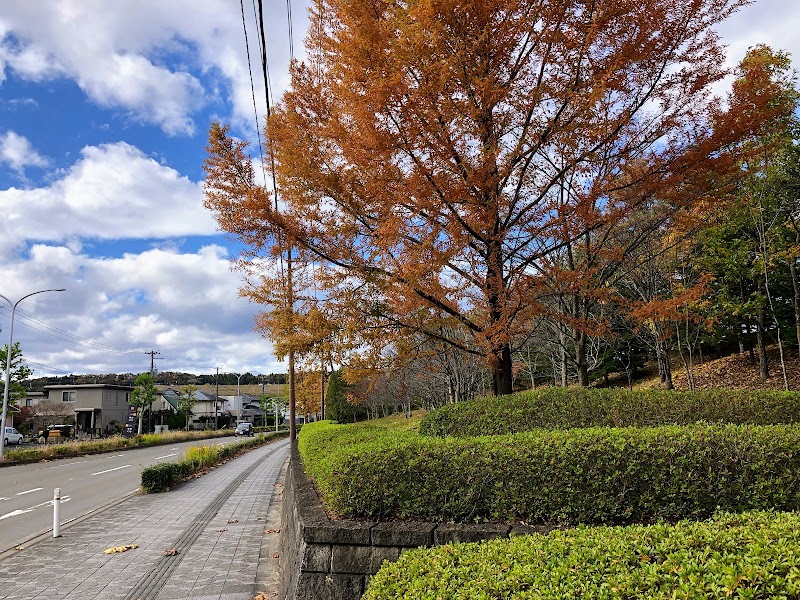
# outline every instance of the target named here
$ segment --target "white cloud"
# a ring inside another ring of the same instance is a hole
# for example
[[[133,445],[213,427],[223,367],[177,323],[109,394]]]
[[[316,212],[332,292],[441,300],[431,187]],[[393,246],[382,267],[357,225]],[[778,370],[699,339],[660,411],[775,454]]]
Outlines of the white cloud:
[[[759,0],[740,10],[717,28],[723,42],[728,46],[727,65],[734,68],[743,58],[748,48],[760,44],[766,44],[777,50],[784,50],[791,53],[794,65],[800,66],[800,29],[797,25],[800,21],[800,3],[783,0]]]
[[[23,79],[39,81],[60,77],[73,79],[93,101],[103,106],[122,109],[138,121],[157,125],[169,134],[192,134],[196,128],[192,114],[209,103],[220,91],[233,106],[233,120],[249,132],[253,127],[253,102],[239,5],[226,0],[138,0],[134,2],[109,2],[105,0],[55,0],[44,2],[25,0],[5,0],[0,6],[0,83],[8,69]],[[278,94],[288,84],[287,67],[289,60],[285,9],[279,5],[266,5],[268,52],[275,87]],[[260,76],[260,58],[252,8],[245,13],[249,26],[249,38],[260,117],[264,112],[264,87]],[[294,6],[295,31],[303,31],[305,24],[305,5]],[[210,77],[205,89],[200,79]]]
[[[25,300],[20,306],[19,319],[15,325],[15,339],[21,342],[25,356],[38,364],[69,372],[138,372],[148,369],[149,360],[144,351],[157,349],[162,359],[158,364],[160,369],[210,373],[217,366],[234,371],[268,372],[284,370],[271,356],[271,346],[252,331],[253,313],[258,309],[237,295],[241,277],[231,269],[226,249],[212,245],[190,254],[158,249],[116,258],[91,257],[62,246],[38,244],[31,248],[29,260],[12,262],[3,272],[2,293],[15,300],[32,290],[65,287],[66,292],[40,294]],[[7,324],[7,310],[3,310],[0,323],[4,331]],[[43,374],[47,369],[36,367],[37,374]]]
[[[30,167],[45,167],[48,163],[47,159],[36,152],[31,143],[28,139],[12,131],[8,131],[0,136],[0,161],[8,165],[19,176],[23,176],[25,168]]]
[[[108,240],[162,238],[172,238],[190,235],[212,235],[218,230],[211,214],[202,206],[203,196],[200,186],[169,167],[164,166],[128,144],[122,142],[87,148],[82,149],[80,159],[49,187],[25,190],[13,188],[0,191],[0,202],[7,218],[0,220],[0,257],[28,239],[61,242],[75,238]]]

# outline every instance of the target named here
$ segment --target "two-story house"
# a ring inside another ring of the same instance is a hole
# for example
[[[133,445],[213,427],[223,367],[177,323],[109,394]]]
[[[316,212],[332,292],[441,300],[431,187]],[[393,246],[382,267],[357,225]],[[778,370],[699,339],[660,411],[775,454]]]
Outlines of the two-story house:
[[[82,432],[93,435],[108,435],[118,431],[126,419],[129,407],[130,393],[135,389],[131,386],[109,384],[85,384],[81,385],[56,385],[44,386],[49,394],[49,402],[60,402],[71,407],[75,416],[76,432]]]

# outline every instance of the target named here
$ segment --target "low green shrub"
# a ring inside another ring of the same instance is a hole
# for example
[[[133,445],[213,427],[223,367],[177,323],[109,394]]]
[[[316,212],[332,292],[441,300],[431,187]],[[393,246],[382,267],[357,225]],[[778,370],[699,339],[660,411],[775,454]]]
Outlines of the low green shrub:
[[[434,436],[471,436],[516,433],[540,428],[555,429],[574,428],[682,425],[700,422],[724,424],[743,424],[766,425],[800,422],[800,393],[789,392],[712,389],[693,392],[660,390],[631,391],[622,389],[552,388],[543,388],[538,390],[497,397],[488,397],[446,406],[428,413],[423,420],[420,429],[420,434]]]
[[[236,443],[223,446],[205,446],[188,448],[181,460],[173,463],[162,463],[145,468],[141,475],[141,488],[144,493],[155,493],[167,491],[185,479],[204,469],[214,466],[237,455],[247,449],[254,448],[273,441],[286,435],[273,433],[268,435],[259,435]]]
[[[468,438],[427,438],[407,432],[320,422],[307,425],[299,438],[299,448],[309,474],[314,478],[330,510],[344,517],[403,518],[468,522],[589,523],[621,524],[661,519],[706,518],[718,509],[736,511],[756,509],[800,510],[800,427],[792,425],[758,426],[704,425],[611,429],[542,430],[503,436]]]
[[[640,598],[647,599],[700,598],[784,599],[800,597],[800,515],[787,513],[758,512],[738,515],[722,514],[707,522],[681,522],[675,525],[585,528],[555,531],[545,536],[537,535],[474,543],[415,549],[404,552],[396,562],[386,563],[370,581],[363,600],[433,600],[441,598],[464,600],[500,598],[559,600],[566,598]]]

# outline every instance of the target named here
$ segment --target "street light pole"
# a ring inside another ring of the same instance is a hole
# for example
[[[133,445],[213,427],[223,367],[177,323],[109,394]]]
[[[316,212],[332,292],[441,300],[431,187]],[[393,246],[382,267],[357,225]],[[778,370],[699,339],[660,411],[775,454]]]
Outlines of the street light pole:
[[[0,293],[0,298],[6,301],[11,308],[9,331],[9,340],[6,355],[5,376],[5,380],[2,408],[2,412],[0,418],[0,431],[3,437],[0,447],[0,460],[4,459],[5,439],[5,428],[7,413],[10,388],[10,372],[11,356],[13,344],[13,327],[16,308],[22,301],[31,296],[42,293],[49,292],[60,292],[66,290],[62,288],[60,289],[51,289],[41,290],[27,294],[21,298],[15,303],[5,296]]]

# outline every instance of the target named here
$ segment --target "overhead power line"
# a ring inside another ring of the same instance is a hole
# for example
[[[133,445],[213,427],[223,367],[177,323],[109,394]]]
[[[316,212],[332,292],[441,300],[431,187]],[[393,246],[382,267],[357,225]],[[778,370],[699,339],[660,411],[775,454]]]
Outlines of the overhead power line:
[[[127,350],[119,348],[76,335],[51,325],[17,309],[16,314],[17,322],[28,328],[61,340],[108,352],[112,352],[124,354],[136,353],[140,350]],[[45,329],[36,326],[30,323],[35,323]],[[3,307],[0,307],[0,312],[3,312]]]

